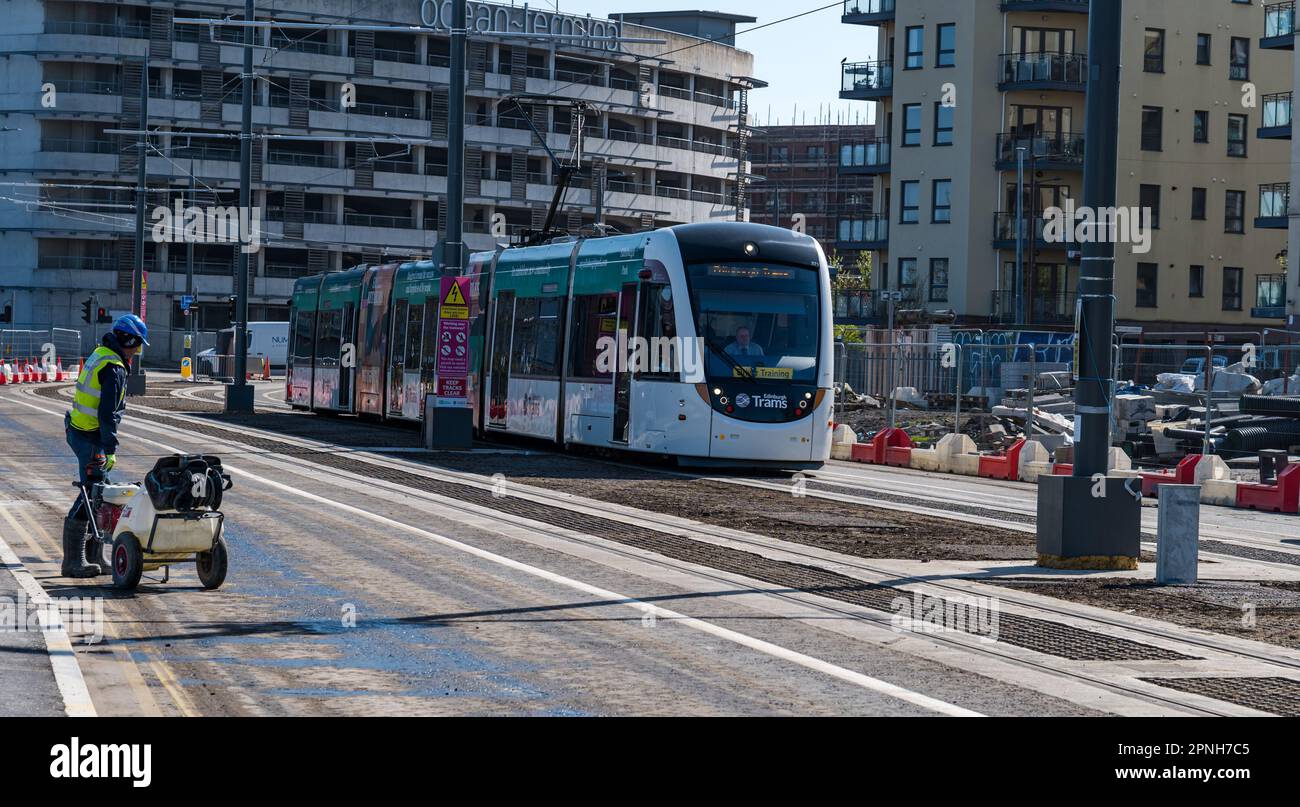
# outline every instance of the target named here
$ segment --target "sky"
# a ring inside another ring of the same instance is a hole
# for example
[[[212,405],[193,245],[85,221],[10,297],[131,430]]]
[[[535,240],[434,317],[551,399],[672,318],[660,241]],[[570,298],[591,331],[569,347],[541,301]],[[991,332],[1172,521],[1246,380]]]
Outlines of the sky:
[[[531,6],[558,5],[561,12],[605,17],[620,12],[700,9],[755,16],[758,22],[737,24],[736,46],[755,55],[754,76],[769,82],[770,87],[753,92],[750,97],[751,122],[758,126],[791,124],[797,107],[797,123],[825,122],[866,123],[870,104],[862,101],[842,101],[838,97],[841,60],[863,61],[873,57],[875,28],[841,24],[842,0],[531,0]],[[748,33],[744,30],[820,8],[811,14]]]

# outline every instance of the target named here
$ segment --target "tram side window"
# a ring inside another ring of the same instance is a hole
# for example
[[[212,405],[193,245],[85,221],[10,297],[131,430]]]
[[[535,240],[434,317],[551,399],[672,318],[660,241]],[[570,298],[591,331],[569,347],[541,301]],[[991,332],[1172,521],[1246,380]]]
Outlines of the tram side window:
[[[305,365],[311,363],[315,320],[315,311],[297,311],[294,326],[294,336],[293,357],[295,365]]]
[[[408,304],[407,300],[397,300],[393,320],[394,329],[392,347],[392,362],[397,367],[403,367],[406,355],[406,338],[408,322],[407,318]]]
[[[414,371],[419,368],[424,305],[410,305],[408,316],[407,339],[406,347],[405,368],[409,371]]]
[[[342,325],[342,311],[320,311],[321,318],[317,346],[318,350],[317,354],[318,358],[331,361],[337,363],[340,353]]]
[[[558,376],[557,364],[559,324],[562,299],[557,297],[544,298],[519,298],[516,303],[511,363],[511,375]]]
[[[611,376],[616,351],[608,341],[602,346],[601,337],[616,339],[616,323],[617,293],[575,296],[573,303],[573,328],[570,357],[570,376],[576,378],[607,378]],[[603,347],[606,356],[604,364],[598,362]]]
[[[645,340],[646,359],[638,361],[638,367],[634,368],[636,377],[643,379],[677,379],[687,357],[680,355],[684,346],[676,339],[675,309],[671,287],[666,284],[643,284],[640,291],[640,309],[638,321],[638,335]]]

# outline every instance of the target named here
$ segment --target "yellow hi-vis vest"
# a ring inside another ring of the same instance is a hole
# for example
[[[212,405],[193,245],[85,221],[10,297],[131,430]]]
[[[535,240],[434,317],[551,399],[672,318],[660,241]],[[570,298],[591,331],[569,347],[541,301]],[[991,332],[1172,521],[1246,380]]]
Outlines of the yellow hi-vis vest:
[[[98,431],[100,423],[98,409],[101,397],[101,385],[97,374],[107,363],[125,368],[125,364],[117,353],[105,346],[100,346],[90,355],[77,379],[71,415],[71,423],[74,428],[85,431]],[[125,397],[125,384],[120,391],[117,406],[120,407]]]

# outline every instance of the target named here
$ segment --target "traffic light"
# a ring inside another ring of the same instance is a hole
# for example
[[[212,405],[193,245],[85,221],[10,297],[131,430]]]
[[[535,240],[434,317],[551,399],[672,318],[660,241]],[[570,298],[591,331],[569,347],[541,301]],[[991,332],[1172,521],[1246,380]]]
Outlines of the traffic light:
[[[12,304],[6,303],[2,311],[0,311],[0,323],[12,323],[13,319],[13,311]]]
[[[88,298],[82,303],[83,311],[82,320],[88,324],[93,324],[94,320],[92,318],[93,298]]]
[[[106,308],[100,306],[97,310],[97,317],[96,322],[102,324],[109,323],[113,321]]]
[[[237,296],[232,295],[228,297],[228,319],[233,326],[236,323],[237,313]]]

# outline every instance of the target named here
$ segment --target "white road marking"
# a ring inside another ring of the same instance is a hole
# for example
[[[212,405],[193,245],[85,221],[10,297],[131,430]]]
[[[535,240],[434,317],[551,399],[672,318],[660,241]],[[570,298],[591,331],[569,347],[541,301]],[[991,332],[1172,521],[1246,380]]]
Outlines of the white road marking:
[[[56,683],[64,703],[64,710],[68,717],[96,717],[97,713],[89,693],[73,648],[57,610],[48,595],[4,539],[0,535],[0,560],[25,591],[27,596],[37,608],[44,638]]]
[[[830,676],[865,689],[897,699],[946,716],[982,717],[982,714],[946,702],[772,643],[640,600],[589,584],[464,543],[448,537],[256,475],[227,464],[226,468],[253,482],[353,514],[380,524],[422,537],[447,547],[513,570],[600,598],[624,604],[644,614],[650,614],[771,656]],[[181,449],[134,434],[136,439],[174,453],[186,453]],[[13,402],[60,418],[62,413],[20,401]],[[147,429],[142,423],[135,426]]]

